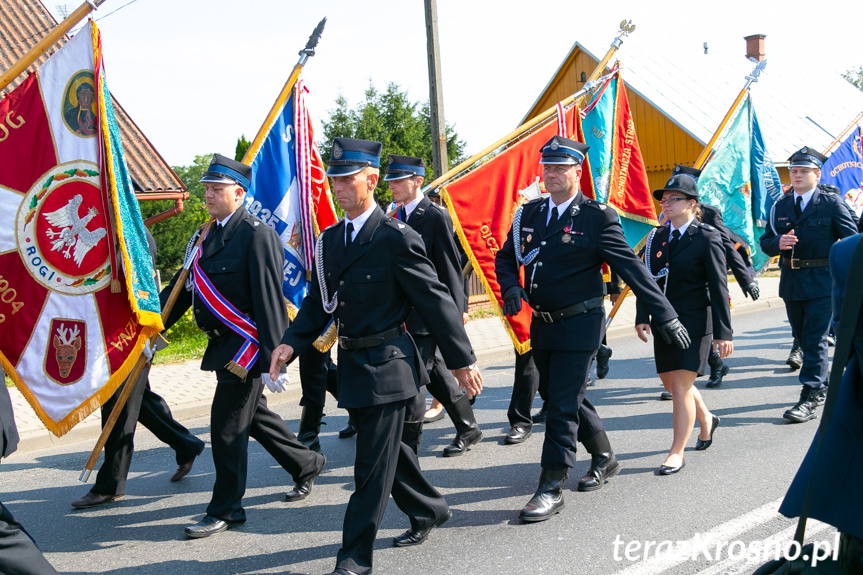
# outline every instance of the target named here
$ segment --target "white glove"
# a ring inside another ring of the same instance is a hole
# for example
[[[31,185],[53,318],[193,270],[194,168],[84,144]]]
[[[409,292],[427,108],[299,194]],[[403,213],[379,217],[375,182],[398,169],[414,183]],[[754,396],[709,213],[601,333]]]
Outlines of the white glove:
[[[271,379],[269,373],[262,372],[261,377],[268,390],[273,393],[279,393],[285,391],[288,387],[289,381],[289,377],[287,373],[280,373],[278,378],[274,381]]]
[[[151,360],[154,354],[154,352],[151,345],[149,338],[145,343],[145,345],[142,351],[143,355],[148,359],[146,360]]]

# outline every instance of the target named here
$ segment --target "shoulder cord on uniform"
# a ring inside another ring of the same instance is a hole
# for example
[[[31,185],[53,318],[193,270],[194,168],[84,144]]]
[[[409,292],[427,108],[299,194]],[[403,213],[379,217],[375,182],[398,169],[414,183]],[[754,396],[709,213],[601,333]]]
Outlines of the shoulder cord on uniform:
[[[333,295],[332,299],[330,299],[325,279],[323,253],[323,243],[324,233],[322,232],[317,239],[315,247],[315,263],[317,274],[317,278],[322,297],[322,303],[324,311],[328,314],[332,314],[336,308],[338,300],[338,289]]]
[[[536,257],[540,251],[540,247],[535,248],[528,253],[526,257],[522,257],[520,250],[520,225],[523,206],[519,206],[514,216],[512,224],[512,229],[513,245],[517,261],[522,265],[525,266],[529,265]]]
[[[194,259],[195,249],[196,243],[202,232],[202,228],[198,228],[190,239],[185,248],[183,268],[191,271],[191,267]],[[184,286],[187,291],[193,291],[193,280],[192,273],[189,273],[186,278]]]
[[[776,206],[776,202],[775,201],[771,208],[769,220],[771,228],[772,231],[774,235],[778,235],[777,234],[774,223],[775,211]]]
[[[662,287],[663,295],[665,295],[668,283],[668,278],[670,271],[668,265],[664,266],[657,274],[653,274],[651,264],[652,241],[658,228],[654,228],[649,234],[646,242],[644,256],[644,261],[648,271],[652,278],[658,282],[665,277],[665,281]]]

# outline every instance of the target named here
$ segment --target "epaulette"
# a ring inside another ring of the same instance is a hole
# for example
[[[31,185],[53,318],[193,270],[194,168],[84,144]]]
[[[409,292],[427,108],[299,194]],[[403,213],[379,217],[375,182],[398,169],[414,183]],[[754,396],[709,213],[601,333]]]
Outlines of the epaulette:
[[[248,218],[244,218],[244,222],[254,229],[263,226],[267,225],[262,221],[256,217],[253,216]]]
[[[837,186],[829,184],[820,184],[816,187],[824,191],[842,196],[841,190]]]
[[[605,203],[598,202],[592,199],[585,199],[587,200],[582,204],[586,206],[592,207],[601,211],[606,211],[608,207]]]
[[[704,223],[702,222],[698,222],[698,227],[700,227],[708,231],[712,232],[716,230],[716,228],[715,228],[709,224]]]
[[[410,228],[404,223],[394,218],[384,218],[383,222],[387,226],[403,234],[407,233]]]
[[[436,204],[433,203],[434,206],[439,210],[445,213],[447,213],[447,211],[443,206]]]
[[[539,204],[547,201],[547,196],[541,196],[530,200],[524,204],[522,205],[528,205]]]

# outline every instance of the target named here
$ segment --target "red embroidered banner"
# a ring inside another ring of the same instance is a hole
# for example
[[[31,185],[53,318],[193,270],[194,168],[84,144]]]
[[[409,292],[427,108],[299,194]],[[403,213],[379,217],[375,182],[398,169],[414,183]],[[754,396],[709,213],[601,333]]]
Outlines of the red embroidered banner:
[[[530,349],[530,330],[531,310],[526,304],[517,316],[507,317],[502,312],[502,300],[494,269],[495,254],[503,246],[517,207],[526,200],[526,196],[535,197],[544,187],[541,181],[540,148],[559,131],[558,122],[552,121],[533,132],[469,173],[447,183],[441,192],[463,246],[497,313],[504,323],[518,353],[524,353]],[[575,106],[565,112],[565,128],[570,137],[584,143],[579,112]],[[581,190],[587,197],[594,198],[591,174],[587,160],[584,161]]]

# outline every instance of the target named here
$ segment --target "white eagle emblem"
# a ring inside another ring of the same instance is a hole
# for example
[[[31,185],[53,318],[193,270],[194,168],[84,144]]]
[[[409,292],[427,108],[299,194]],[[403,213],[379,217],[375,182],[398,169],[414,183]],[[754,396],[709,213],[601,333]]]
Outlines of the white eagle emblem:
[[[78,210],[83,200],[82,196],[78,193],[64,207],[44,215],[51,226],[62,229],[58,231],[50,230],[46,232],[51,241],[52,251],[62,251],[64,258],[73,258],[76,264],[80,266],[87,253],[103,238],[108,234],[105,228],[98,228],[92,231],[85,228],[91,219],[98,214],[97,208],[91,207],[85,217],[79,217]]]

